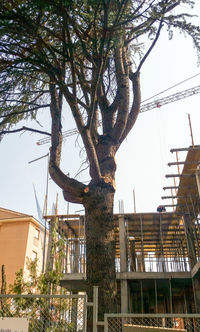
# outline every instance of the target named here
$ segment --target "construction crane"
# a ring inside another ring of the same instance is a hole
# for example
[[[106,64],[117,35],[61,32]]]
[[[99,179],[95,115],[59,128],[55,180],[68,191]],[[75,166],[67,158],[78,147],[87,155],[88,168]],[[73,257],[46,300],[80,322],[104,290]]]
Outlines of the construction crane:
[[[200,86],[197,86],[192,88],[184,90],[180,92],[167,96],[149,103],[147,103],[141,106],[140,113],[141,113],[157,108],[159,108],[164,105],[192,96],[197,94],[200,93]],[[78,130],[75,128],[63,132],[63,138],[65,138],[78,134]],[[50,137],[46,137],[39,140],[38,139],[37,145],[41,145],[49,143],[51,139]],[[99,122],[99,125],[101,125],[101,122]]]

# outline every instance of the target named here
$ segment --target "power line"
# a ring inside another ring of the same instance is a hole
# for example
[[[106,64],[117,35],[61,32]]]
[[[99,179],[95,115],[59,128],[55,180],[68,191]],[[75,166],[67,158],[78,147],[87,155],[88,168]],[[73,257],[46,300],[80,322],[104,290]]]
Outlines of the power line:
[[[200,73],[199,73],[197,74],[196,74],[176,84],[158,93],[157,94],[150,97],[142,101],[142,103],[143,103],[151,99],[156,97],[161,94],[168,91],[173,88],[178,86],[192,79],[193,78],[198,76],[199,74],[200,76]]]

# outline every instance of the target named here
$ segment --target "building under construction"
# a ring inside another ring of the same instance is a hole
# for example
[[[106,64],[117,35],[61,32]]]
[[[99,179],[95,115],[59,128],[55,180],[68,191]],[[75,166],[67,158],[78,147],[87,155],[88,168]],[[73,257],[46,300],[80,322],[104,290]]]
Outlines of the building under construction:
[[[200,312],[200,220],[199,216],[200,208],[200,146],[193,146],[183,149],[174,149],[170,152],[187,151],[186,159],[182,161],[177,160],[168,166],[178,167],[177,174],[169,174],[165,176],[174,180],[173,185],[164,188],[166,196],[162,197],[164,204],[162,205],[164,212],[119,214],[115,214],[116,272],[116,276],[120,293],[121,312],[128,313],[191,313]],[[63,267],[64,276],[61,281],[61,285],[72,291],[80,291],[84,289],[84,281],[86,277],[86,258],[84,216],[74,215],[58,215],[60,231],[65,232],[66,238],[66,255]],[[55,216],[47,216],[46,220],[50,223]],[[166,212],[169,208],[174,212]],[[180,165],[184,165],[181,172]]]

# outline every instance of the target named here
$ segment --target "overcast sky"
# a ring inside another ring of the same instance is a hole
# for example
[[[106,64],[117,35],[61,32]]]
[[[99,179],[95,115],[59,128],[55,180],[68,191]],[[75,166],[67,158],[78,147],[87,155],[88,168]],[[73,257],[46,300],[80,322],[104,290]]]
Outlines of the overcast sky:
[[[116,180],[117,188],[115,200],[115,212],[119,212],[119,199],[124,201],[124,212],[134,212],[133,195],[133,188],[135,192],[137,212],[154,212],[159,204],[163,203],[161,197],[164,193],[161,188],[165,185],[174,184],[164,178],[166,173],[177,173],[176,167],[167,168],[167,163],[175,160],[175,156],[168,151],[172,148],[191,146],[191,139],[187,112],[191,117],[195,145],[200,143],[200,94],[168,104],[157,109],[140,114],[135,126],[119,150],[117,157],[117,167]],[[43,208],[47,180],[47,157],[30,164],[27,163],[48,153],[49,145],[37,146],[37,141],[43,136],[35,134],[25,133],[23,134],[12,134],[5,136],[0,144],[1,167],[0,178],[0,206],[9,209],[32,215],[37,218],[37,211],[33,188],[34,183],[41,208]],[[176,33],[173,40],[169,41],[165,32],[142,69],[141,76],[142,101],[188,78],[200,73],[200,68],[197,64],[197,55],[191,40]],[[63,147],[62,163],[64,172],[73,176],[77,173],[80,163],[84,161],[79,154],[80,150],[74,136],[65,140]],[[52,206],[58,192],[58,213],[67,213],[67,204],[63,199],[61,190],[50,179],[49,184],[48,213],[51,214]],[[195,86],[200,85],[200,74],[194,78],[160,95],[160,98]],[[45,123],[45,130],[50,128],[50,124],[47,120],[47,109],[41,118],[41,123]],[[82,206],[70,204],[69,209],[70,213],[82,210]],[[77,179],[87,181],[87,176],[82,173]],[[70,121],[64,130],[73,128],[74,124]],[[184,160],[185,154],[179,154],[179,159]]]

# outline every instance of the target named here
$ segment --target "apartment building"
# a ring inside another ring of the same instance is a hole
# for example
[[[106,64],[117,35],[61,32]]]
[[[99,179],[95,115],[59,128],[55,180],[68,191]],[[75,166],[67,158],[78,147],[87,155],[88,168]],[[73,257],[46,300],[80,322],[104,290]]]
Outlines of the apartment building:
[[[15,278],[15,274],[19,269],[23,269],[25,275],[27,275],[27,258],[34,260],[37,259],[38,263],[38,272],[41,272],[44,267],[45,260],[44,258],[46,253],[47,245],[48,234],[43,225],[32,216],[14,211],[2,208],[0,208],[0,268],[3,264],[5,266],[6,278],[7,287],[14,282]],[[1,279],[0,282],[1,285]]]

